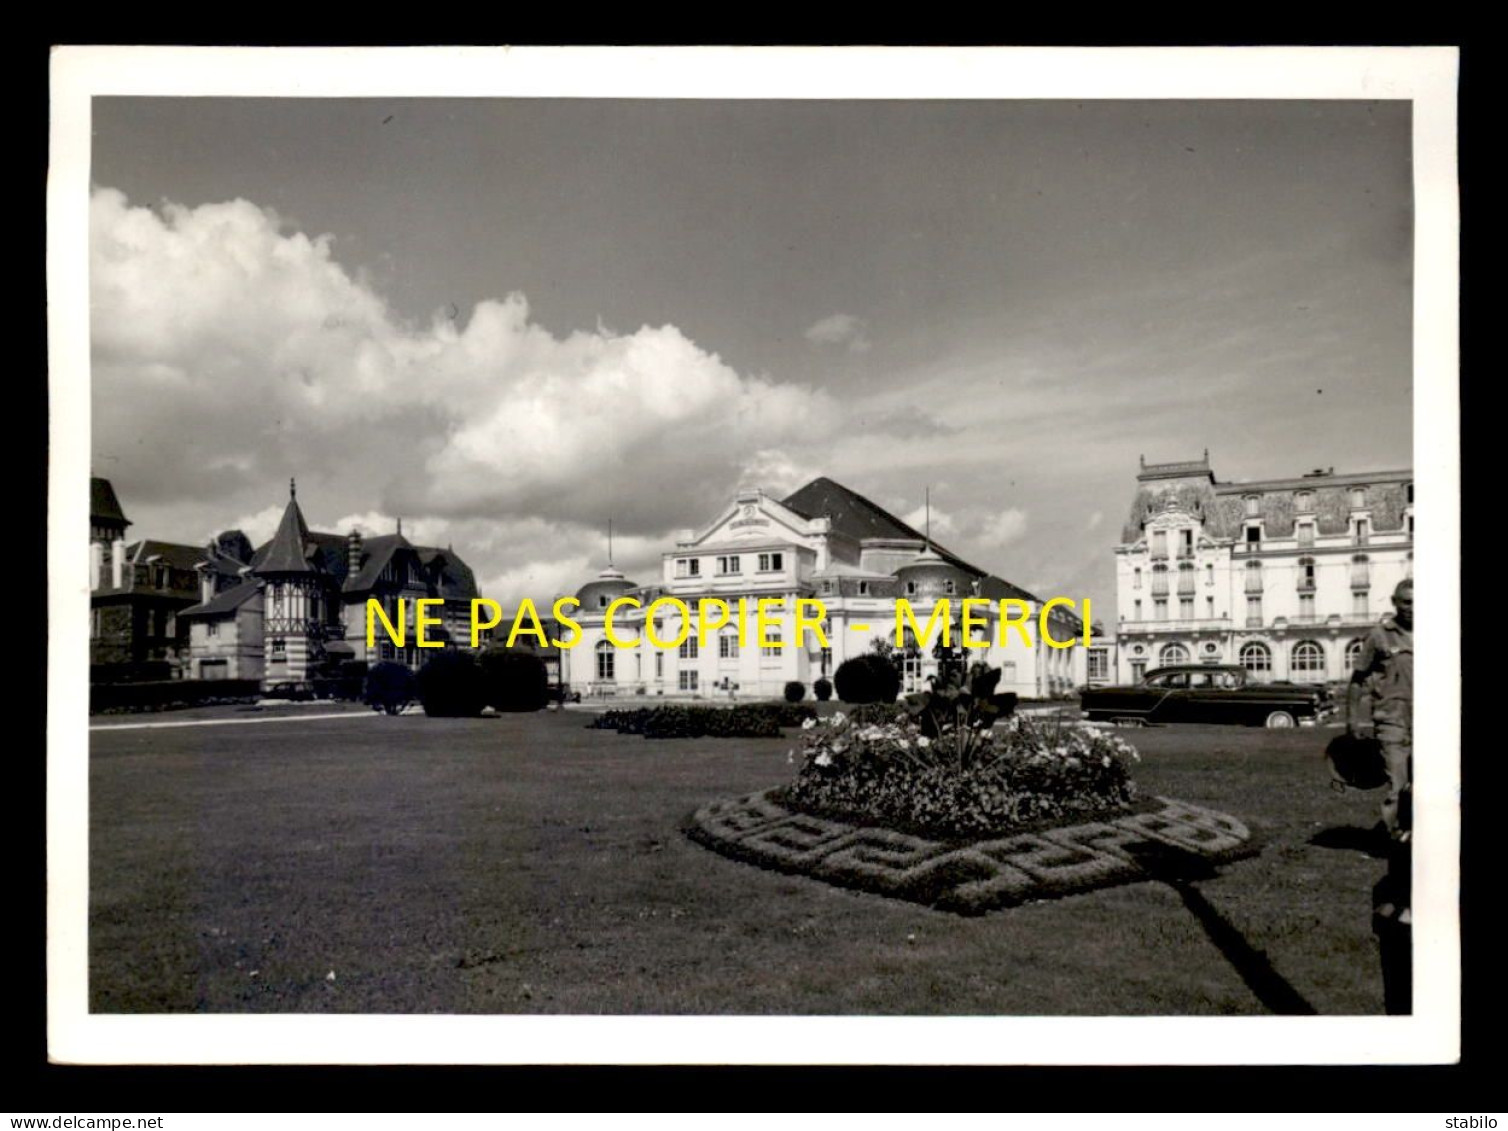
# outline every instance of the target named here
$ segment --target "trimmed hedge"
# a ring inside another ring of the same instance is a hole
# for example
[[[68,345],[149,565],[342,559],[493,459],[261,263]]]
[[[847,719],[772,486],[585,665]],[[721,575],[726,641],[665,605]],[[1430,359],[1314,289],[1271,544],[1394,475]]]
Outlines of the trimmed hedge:
[[[447,650],[434,656],[420,670],[417,676],[417,694],[426,715],[433,717],[475,717],[487,705],[485,679],[482,670],[471,653]]]
[[[261,682],[255,679],[237,680],[181,680],[112,684],[95,684],[90,687],[90,713],[128,713],[157,711],[211,705],[255,703],[260,696]]]
[[[851,704],[884,703],[894,702],[901,689],[901,677],[889,660],[877,653],[867,653],[845,660],[837,669],[834,676],[835,687],[840,701]]]
[[[829,680],[825,678],[820,678],[813,683],[813,691],[818,701],[826,702],[831,699],[833,692],[833,683]]]
[[[741,737],[780,737],[782,728],[798,726],[808,718],[814,718],[816,713],[813,707],[779,703],[764,703],[725,707],[668,705],[664,707],[611,710],[595,717],[587,726],[592,729],[609,729],[650,738]]]
[[[150,661],[90,664],[90,683],[114,683],[167,682],[173,679],[173,665],[168,661]]]
[[[415,675],[405,665],[391,661],[382,661],[373,665],[364,677],[362,701],[373,708],[384,710],[387,714],[396,715],[405,706],[416,698],[418,693]]]
[[[501,712],[529,712],[541,710],[547,705],[550,696],[547,670],[543,660],[532,652],[491,649],[482,654],[479,661],[486,704]]]
[[[804,684],[799,681],[788,681],[784,687],[784,697],[787,702],[792,703],[796,703],[802,701],[805,697],[806,689]]]

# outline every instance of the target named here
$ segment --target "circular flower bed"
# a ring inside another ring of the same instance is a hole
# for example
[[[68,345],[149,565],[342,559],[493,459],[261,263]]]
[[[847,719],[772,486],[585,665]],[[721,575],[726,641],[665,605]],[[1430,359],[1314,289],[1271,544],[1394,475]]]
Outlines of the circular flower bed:
[[[773,796],[791,809],[835,818],[872,823],[944,840],[960,840],[1057,823],[1131,813],[1136,794],[1127,763],[1138,759],[1135,750],[1117,735],[1084,724],[1016,716],[997,723],[965,704],[940,703],[934,698],[898,708],[886,722],[854,721],[843,713],[803,723],[802,746],[789,757],[799,764],[796,780]]]

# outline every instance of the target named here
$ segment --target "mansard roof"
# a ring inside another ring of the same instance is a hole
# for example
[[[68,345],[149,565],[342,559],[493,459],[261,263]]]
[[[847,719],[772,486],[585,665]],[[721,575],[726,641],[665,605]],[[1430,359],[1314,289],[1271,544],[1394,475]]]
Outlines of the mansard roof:
[[[1293,537],[1300,495],[1310,496],[1304,514],[1313,514],[1320,535],[1346,533],[1352,508],[1350,493],[1357,488],[1365,489],[1364,507],[1369,511],[1373,530],[1381,534],[1404,530],[1408,487],[1414,476],[1410,469],[1336,473],[1332,469],[1300,476],[1249,481],[1219,481],[1210,476],[1161,476],[1164,469],[1194,466],[1190,464],[1147,465],[1138,477],[1138,490],[1121,537],[1125,545],[1141,541],[1145,524],[1170,505],[1201,520],[1205,535],[1219,539],[1237,539],[1247,521],[1262,520],[1265,537]],[[1246,498],[1256,498],[1255,513],[1248,513]]]
[[[185,570],[193,570],[197,564],[205,558],[206,552],[204,548],[150,539],[144,539],[127,547],[127,560],[132,564],[145,564],[154,559],[158,559],[175,568]]]

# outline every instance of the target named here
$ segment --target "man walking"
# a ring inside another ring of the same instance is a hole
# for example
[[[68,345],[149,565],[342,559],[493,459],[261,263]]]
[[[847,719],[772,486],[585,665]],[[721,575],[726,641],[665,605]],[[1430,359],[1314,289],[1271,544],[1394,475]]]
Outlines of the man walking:
[[[1374,889],[1373,929],[1379,940],[1383,968],[1385,1008],[1390,1015],[1412,1012],[1411,955],[1411,785],[1413,670],[1412,622],[1413,606],[1412,580],[1404,579],[1393,592],[1394,614],[1385,617],[1371,630],[1356,661],[1348,696],[1348,731],[1354,739],[1376,739],[1381,746],[1388,780],[1380,817],[1389,839],[1388,872]]]
[[[1348,731],[1353,738],[1376,738],[1382,747],[1388,776],[1387,791],[1382,803],[1382,821],[1391,840],[1408,840],[1407,795],[1411,781],[1413,676],[1412,618],[1413,610],[1413,584],[1409,578],[1396,585],[1393,595],[1395,612],[1375,625],[1365,640],[1353,672],[1348,695]]]

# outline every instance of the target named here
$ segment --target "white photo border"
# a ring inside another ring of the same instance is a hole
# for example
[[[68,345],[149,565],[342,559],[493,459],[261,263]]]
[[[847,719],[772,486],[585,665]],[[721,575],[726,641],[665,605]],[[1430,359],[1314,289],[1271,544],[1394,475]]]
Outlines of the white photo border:
[[[1454,48],[217,48],[59,47],[53,52],[48,223],[50,422],[47,826],[49,1055],[53,1062],[115,1064],[1115,1064],[1122,1065],[1451,1063],[1460,1056],[1460,623],[1459,204],[1456,142],[1458,51]],[[1376,99],[1412,101],[1414,204],[1414,463],[1418,508],[1416,575],[1423,594],[1416,722],[1426,740],[1416,743],[1415,1013],[1408,1017],[1247,1018],[468,1016],[99,1015],[89,1013],[87,993],[88,655],[86,558],[79,550],[90,470],[88,239],[92,97],[111,96],[791,99]]]

